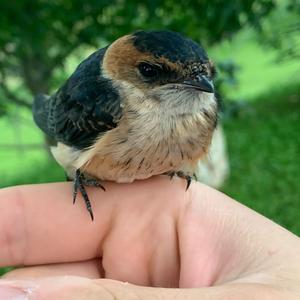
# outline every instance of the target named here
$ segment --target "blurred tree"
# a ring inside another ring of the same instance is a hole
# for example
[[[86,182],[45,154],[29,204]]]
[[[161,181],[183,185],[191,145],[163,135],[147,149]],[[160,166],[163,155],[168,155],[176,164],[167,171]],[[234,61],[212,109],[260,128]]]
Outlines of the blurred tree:
[[[210,45],[231,36],[248,23],[259,29],[261,18],[269,13],[275,6],[275,0],[242,0],[234,1],[218,0],[214,1],[206,0],[199,1],[187,0],[167,0],[163,1],[153,0],[140,1],[110,0],[91,0],[87,1],[67,0],[11,0],[0,2],[0,88],[1,112],[6,113],[8,104],[21,105],[29,108],[32,96],[38,93],[48,93],[53,87],[53,77],[57,69],[63,69],[67,57],[77,48],[82,45],[97,47],[105,42],[109,42],[119,36],[138,29],[169,29],[181,32],[200,42],[205,46]]]
[[[277,10],[272,12],[268,19],[263,22],[262,25],[261,35],[260,36],[266,45],[270,46],[278,50],[278,60],[280,61],[300,58],[300,4],[299,0],[286,0],[281,2]]]

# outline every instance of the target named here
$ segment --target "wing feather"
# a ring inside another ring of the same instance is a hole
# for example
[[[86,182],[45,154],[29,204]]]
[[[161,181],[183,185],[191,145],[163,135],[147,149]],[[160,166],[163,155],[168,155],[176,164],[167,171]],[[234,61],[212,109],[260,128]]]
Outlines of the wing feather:
[[[101,67],[102,61],[106,48],[97,51],[80,64],[75,71],[63,86],[52,96],[40,95],[35,98],[33,109],[33,113],[34,119],[38,126],[49,136],[67,145],[72,146],[78,149],[82,149],[90,146],[99,135],[108,131],[116,127],[122,115],[121,103],[119,94],[114,88],[110,80],[101,76]]]

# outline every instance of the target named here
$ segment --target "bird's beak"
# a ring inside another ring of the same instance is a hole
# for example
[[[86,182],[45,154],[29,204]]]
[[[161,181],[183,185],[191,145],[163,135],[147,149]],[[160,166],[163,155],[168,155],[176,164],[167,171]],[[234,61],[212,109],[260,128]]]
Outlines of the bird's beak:
[[[196,78],[184,80],[182,83],[184,85],[188,87],[192,88],[205,92],[210,93],[214,93],[214,87],[212,82],[206,77],[202,75],[198,75]]]

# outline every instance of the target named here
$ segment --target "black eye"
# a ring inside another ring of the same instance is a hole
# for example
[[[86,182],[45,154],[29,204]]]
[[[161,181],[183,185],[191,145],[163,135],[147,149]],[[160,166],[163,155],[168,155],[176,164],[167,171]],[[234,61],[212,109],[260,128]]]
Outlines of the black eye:
[[[138,68],[140,72],[144,77],[151,78],[157,77],[159,73],[159,70],[157,66],[154,66],[147,63],[140,63],[138,66]]]

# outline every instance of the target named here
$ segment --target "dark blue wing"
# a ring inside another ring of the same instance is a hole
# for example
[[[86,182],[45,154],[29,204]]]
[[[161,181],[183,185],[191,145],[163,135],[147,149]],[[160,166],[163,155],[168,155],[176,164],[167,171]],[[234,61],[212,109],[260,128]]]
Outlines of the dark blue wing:
[[[111,81],[101,76],[101,68],[102,61],[106,48],[97,51],[80,64],[72,75],[64,85],[52,96],[39,95],[35,99],[33,107],[33,113],[34,119],[38,126],[49,136],[67,145],[72,146],[78,149],[82,149],[92,145],[95,139],[101,134],[116,127],[121,117],[122,112],[119,94],[113,87]]]

